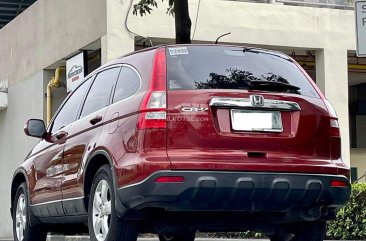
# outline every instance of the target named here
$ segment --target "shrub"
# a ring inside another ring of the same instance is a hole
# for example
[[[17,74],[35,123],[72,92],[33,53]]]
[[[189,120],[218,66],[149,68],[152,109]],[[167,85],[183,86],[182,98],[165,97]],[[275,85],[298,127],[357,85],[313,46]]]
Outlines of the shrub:
[[[335,220],[328,222],[327,237],[329,239],[357,240],[362,240],[366,239],[366,183],[357,183],[352,185],[352,191],[350,200],[345,207],[340,210],[337,214]]]

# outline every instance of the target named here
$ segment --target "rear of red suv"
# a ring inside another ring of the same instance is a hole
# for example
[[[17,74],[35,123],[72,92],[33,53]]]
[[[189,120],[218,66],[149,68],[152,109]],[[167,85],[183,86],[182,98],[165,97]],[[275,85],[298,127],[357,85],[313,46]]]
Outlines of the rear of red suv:
[[[87,224],[92,241],[136,241],[138,233],[150,232],[159,234],[160,241],[193,241],[197,230],[206,232],[243,231],[250,230],[262,232],[273,241],[323,241],[327,221],[335,217],[335,212],[346,203],[350,196],[349,169],[341,160],[341,141],[338,120],[333,108],[309,77],[295,61],[286,55],[273,51],[235,46],[207,45],[173,45],[155,47],[130,54],[103,66],[91,74],[67,97],[46,130],[42,120],[29,119],[25,127],[25,134],[42,139],[14,174],[11,196],[14,237],[20,241],[46,240],[46,234],[55,227],[49,224],[70,224],[80,223]]]
[[[176,45],[159,48],[156,51],[148,90],[141,102],[137,127],[144,138],[143,143],[155,143],[155,138],[164,147],[172,169],[150,172],[142,167],[145,177],[137,183],[119,187],[117,192],[122,205],[125,209],[121,215],[128,217],[138,216],[145,221],[145,231],[161,233],[160,239],[191,240],[195,230],[208,231],[237,231],[250,229],[264,232],[273,240],[323,240],[325,229],[325,221],[334,217],[336,211],[346,203],[350,195],[349,168],[341,161],[341,141],[337,117],[333,108],[309,77],[293,59],[281,53],[259,49],[233,46],[203,45]],[[145,135],[154,132],[161,135]],[[166,142],[160,141],[162,136],[166,138]]]

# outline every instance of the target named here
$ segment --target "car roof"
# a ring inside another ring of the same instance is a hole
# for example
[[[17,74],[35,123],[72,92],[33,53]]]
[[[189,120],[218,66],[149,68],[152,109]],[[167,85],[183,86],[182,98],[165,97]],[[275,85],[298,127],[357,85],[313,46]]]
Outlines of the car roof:
[[[89,76],[90,76],[101,70],[113,65],[126,63],[124,61],[125,57],[129,57],[138,54],[150,51],[155,51],[160,48],[165,47],[170,48],[174,47],[191,46],[189,47],[195,46],[193,47],[200,46],[207,46],[214,47],[212,46],[223,47],[236,47],[258,52],[270,54],[275,55],[279,57],[289,59],[287,60],[292,60],[289,56],[281,52],[273,50],[266,49],[255,47],[251,47],[239,45],[227,44],[210,44],[204,43],[206,44],[163,44],[146,48],[139,50],[123,55],[120,57],[112,61],[101,66],[88,75]]]

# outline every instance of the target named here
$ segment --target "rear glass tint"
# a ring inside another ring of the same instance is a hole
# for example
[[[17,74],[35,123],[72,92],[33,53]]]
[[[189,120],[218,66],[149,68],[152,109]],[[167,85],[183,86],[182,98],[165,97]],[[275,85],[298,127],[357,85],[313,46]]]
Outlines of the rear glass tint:
[[[216,89],[247,89],[260,90],[274,92],[283,92],[297,94],[314,97],[319,97],[317,93],[311,84],[305,76],[289,57],[279,53],[263,50],[231,46],[173,46],[167,48],[167,69],[168,89],[173,90]]]

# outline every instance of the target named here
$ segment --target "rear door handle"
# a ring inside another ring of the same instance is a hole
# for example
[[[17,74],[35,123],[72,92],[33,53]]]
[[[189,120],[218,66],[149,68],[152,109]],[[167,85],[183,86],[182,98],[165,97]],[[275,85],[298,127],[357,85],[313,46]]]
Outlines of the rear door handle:
[[[55,137],[56,137],[57,140],[60,140],[64,138],[68,135],[68,133],[64,131],[61,131],[57,133]]]
[[[93,118],[89,121],[92,125],[94,125],[101,121],[102,120],[102,116],[98,116],[100,115],[97,116]]]

